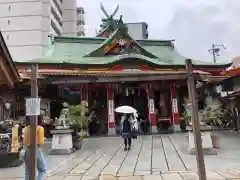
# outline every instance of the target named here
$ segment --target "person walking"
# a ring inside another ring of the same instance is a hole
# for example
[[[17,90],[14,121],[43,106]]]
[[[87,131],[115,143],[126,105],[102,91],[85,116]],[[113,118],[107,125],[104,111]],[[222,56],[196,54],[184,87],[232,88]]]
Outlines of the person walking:
[[[126,114],[122,116],[121,121],[121,135],[124,140],[124,144],[125,146],[124,151],[130,150],[131,148],[133,135],[132,128],[133,118],[131,114]]]
[[[38,175],[37,180],[44,180],[45,178],[46,172],[46,168],[45,159],[44,159],[42,146],[43,146],[45,138],[44,135],[44,129],[41,125],[42,121],[42,116],[38,116],[37,136],[37,143],[36,160],[36,164],[38,172]],[[24,163],[25,161],[25,180],[29,180],[29,164],[30,146],[30,119],[28,116],[26,119],[26,126],[24,129],[24,147],[26,151],[25,152]]]

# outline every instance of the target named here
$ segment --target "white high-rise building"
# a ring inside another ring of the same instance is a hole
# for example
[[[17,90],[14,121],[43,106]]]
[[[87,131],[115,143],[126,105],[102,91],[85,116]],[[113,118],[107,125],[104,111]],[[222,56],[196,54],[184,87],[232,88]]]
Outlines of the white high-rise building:
[[[78,7],[77,10],[77,36],[83,36],[87,35],[85,33],[85,22],[86,24],[85,19],[85,12],[83,7]]]
[[[14,61],[23,61],[30,60],[39,56],[43,56],[48,48],[49,44],[49,35],[61,35],[76,36],[76,14],[77,4],[76,0],[0,0],[0,29],[3,35]]]

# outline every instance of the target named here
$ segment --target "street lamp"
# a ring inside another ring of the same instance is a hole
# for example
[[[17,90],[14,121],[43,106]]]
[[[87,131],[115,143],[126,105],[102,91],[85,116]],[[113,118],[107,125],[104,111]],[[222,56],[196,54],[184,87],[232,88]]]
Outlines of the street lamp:
[[[226,47],[222,44],[212,44],[212,47],[208,50],[211,55],[212,53],[214,63],[216,63],[216,57],[219,56],[220,56],[220,50],[222,49],[226,49]]]

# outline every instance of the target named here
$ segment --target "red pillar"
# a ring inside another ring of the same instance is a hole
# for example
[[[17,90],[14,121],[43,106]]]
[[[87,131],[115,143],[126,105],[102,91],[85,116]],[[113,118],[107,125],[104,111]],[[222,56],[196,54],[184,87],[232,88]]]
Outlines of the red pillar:
[[[175,84],[171,84],[170,87],[171,97],[172,113],[172,121],[173,125],[179,125],[180,123],[180,118],[178,101],[177,94],[177,89]]]
[[[107,89],[107,93],[108,109],[108,135],[112,135],[116,134],[115,123],[115,114],[114,99],[114,93],[113,88],[111,84],[108,84]]]
[[[81,99],[81,103],[85,103],[88,107],[88,84],[82,84],[81,87],[80,93]]]
[[[151,126],[152,126],[151,128],[153,133],[156,133],[157,131],[157,126],[156,117],[155,110],[154,95],[154,88],[152,84],[149,84],[147,89],[148,99],[148,117],[151,122]]]

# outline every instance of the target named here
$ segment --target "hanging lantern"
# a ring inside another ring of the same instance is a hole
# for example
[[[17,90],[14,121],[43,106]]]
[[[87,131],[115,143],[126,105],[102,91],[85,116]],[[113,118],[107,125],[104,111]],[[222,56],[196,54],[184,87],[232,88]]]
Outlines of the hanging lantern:
[[[128,96],[129,96],[128,88],[126,88],[126,90],[125,95]]]
[[[132,91],[132,95],[134,95],[135,94],[134,89],[133,87]]]

